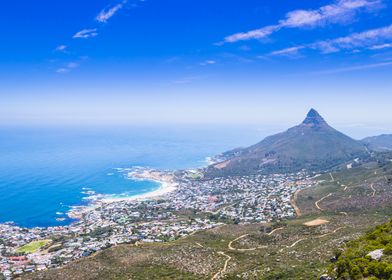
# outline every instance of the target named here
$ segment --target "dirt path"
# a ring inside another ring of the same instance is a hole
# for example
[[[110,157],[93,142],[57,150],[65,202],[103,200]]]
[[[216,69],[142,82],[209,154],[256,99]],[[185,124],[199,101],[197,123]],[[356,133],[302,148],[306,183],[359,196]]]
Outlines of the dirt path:
[[[329,193],[329,194],[323,197],[317,201],[315,203],[316,208],[320,210],[320,211],[324,211],[324,209],[319,206],[319,203],[323,201],[325,199],[331,196],[332,194],[333,193]]]
[[[244,234],[229,242],[228,247],[229,250],[236,251],[244,252],[247,251],[253,251],[259,249],[268,248],[268,246],[260,246],[252,248],[243,248],[245,249],[237,248],[233,247],[233,243],[246,237],[250,235],[248,234]],[[269,236],[276,232],[276,231],[284,229],[284,227],[280,227],[273,230],[267,234]]]
[[[212,280],[218,279],[221,276],[226,272],[228,264],[232,258],[228,255],[223,252],[219,252],[217,253],[227,258],[224,264],[224,267],[214,275],[211,279]]]
[[[294,243],[287,247],[290,248],[291,248],[298,244],[298,243],[307,239],[308,238],[302,238],[298,240],[294,242]]]
[[[237,241],[246,237],[250,235],[249,234],[246,234],[242,235],[239,237],[229,242],[228,247],[229,250],[240,250],[238,249],[233,247],[232,244]]]
[[[373,194],[372,192],[372,197],[374,197],[376,193],[376,188],[375,190],[373,182],[370,186],[371,190],[372,188]]]
[[[340,227],[338,228],[333,231],[332,232],[317,236],[313,237],[316,238],[322,238],[326,236],[328,236],[334,234],[338,231],[346,227]],[[285,247],[286,248],[291,248],[298,244],[299,243],[306,240],[311,239],[309,238],[301,238],[290,245]],[[281,252],[285,249],[283,248],[278,252]]]
[[[267,235],[269,235],[269,236],[276,232],[276,231],[284,229],[284,227],[279,227],[281,228],[277,228],[268,233]]]
[[[332,180],[333,183],[335,180],[332,174],[333,173],[329,173],[330,176]]]
[[[249,234],[245,234],[229,242],[228,247],[229,250],[243,252],[250,251],[254,251],[258,249],[267,248],[267,246],[262,246],[251,248],[236,248],[232,246],[233,243],[248,236],[249,236]]]
[[[299,190],[297,190],[294,195],[292,201],[291,199],[291,204],[294,209],[298,218],[299,217],[302,215],[301,210],[297,205],[297,201],[299,193],[303,190],[301,189]]]
[[[352,184],[352,183],[347,184],[349,185],[341,184],[342,185],[340,186],[345,188],[342,190],[346,192]]]
[[[316,238],[323,238],[323,237],[331,235],[344,228],[346,227],[340,227],[338,228],[333,231],[329,233],[324,234],[319,236],[316,236]]]

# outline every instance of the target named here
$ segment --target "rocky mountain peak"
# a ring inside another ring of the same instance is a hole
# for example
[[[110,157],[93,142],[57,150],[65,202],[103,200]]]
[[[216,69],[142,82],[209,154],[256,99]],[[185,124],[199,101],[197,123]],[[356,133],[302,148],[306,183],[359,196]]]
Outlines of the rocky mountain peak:
[[[320,126],[321,125],[327,125],[326,121],[323,118],[316,110],[312,108],[308,113],[304,121],[303,120],[303,124],[310,125]]]

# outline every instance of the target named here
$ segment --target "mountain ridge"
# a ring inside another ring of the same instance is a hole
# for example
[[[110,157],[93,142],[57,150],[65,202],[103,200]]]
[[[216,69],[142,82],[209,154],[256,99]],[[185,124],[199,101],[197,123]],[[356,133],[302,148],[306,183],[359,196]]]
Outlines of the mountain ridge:
[[[371,150],[382,152],[392,151],[392,134],[383,134],[377,136],[367,137],[361,140],[361,142],[365,145]]]
[[[262,172],[262,173],[277,172],[293,172],[305,169],[316,171],[338,165],[363,155],[366,154],[366,147],[360,142],[355,140],[331,127],[315,109],[310,109],[302,123],[283,132],[273,135],[267,137],[261,141],[249,147],[236,149],[226,152],[221,155],[222,161],[207,168],[206,172],[207,176],[216,176],[237,175]]]

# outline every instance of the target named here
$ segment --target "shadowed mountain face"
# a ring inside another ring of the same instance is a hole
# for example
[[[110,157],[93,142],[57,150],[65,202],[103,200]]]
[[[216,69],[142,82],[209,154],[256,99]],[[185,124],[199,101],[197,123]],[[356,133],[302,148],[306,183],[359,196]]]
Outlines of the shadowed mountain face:
[[[316,171],[332,167],[350,160],[366,153],[366,149],[363,144],[341,133],[330,126],[320,115],[316,110],[311,109],[303,122],[297,126],[291,128],[286,131],[266,138],[262,141],[252,146],[242,149],[237,149],[227,152],[222,155],[223,161],[209,167],[206,172],[207,176],[221,176],[249,174],[259,172],[263,173],[276,172],[295,172],[304,169]]]
[[[307,115],[305,119],[302,124],[308,125],[319,126],[328,126],[328,124],[326,122],[316,110],[312,109],[311,109]]]

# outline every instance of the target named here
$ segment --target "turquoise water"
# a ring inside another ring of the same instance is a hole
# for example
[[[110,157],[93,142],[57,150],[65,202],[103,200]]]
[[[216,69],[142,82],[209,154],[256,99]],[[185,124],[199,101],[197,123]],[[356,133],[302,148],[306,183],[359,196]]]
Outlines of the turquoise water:
[[[73,222],[64,215],[72,206],[88,204],[86,190],[91,190],[99,194],[119,194],[134,195],[149,192],[159,187],[158,183],[147,181],[136,181],[125,178],[125,173],[117,170],[117,168],[129,168],[139,166],[163,169],[191,168],[205,165],[205,158],[235,147],[251,144],[259,140],[265,134],[253,128],[210,127],[117,127],[0,127],[0,222],[14,221],[18,225],[29,227],[65,225]],[[66,218],[58,222],[57,218]]]

